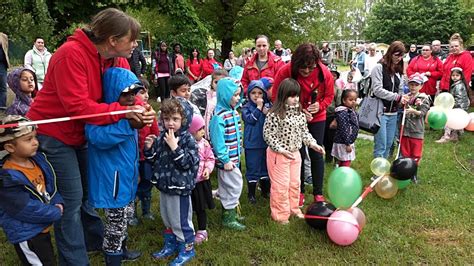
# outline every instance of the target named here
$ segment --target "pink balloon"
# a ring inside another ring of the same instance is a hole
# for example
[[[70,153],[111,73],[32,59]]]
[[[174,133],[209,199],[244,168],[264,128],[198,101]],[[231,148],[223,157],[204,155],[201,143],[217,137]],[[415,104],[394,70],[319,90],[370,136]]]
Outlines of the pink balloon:
[[[474,112],[470,112],[472,113],[469,113],[470,118],[470,122],[469,123],[465,128],[465,130],[470,131],[474,131]]]
[[[364,213],[360,208],[356,207],[352,208],[347,210],[356,218],[356,219],[358,223],[360,231],[361,230],[362,230],[366,223],[366,217]]]
[[[329,237],[332,241],[338,245],[345,246],[350,245],[355,242],[358,237],[359,233],[359,228],[358,223],[355,217],[348,211],[341,210],[339,211],[335,211],[330,217],[327,224],[327,232]]]
[[[459,130],[463,129],[468,126],[471,120],[471,118],[469,114],[464,110],[459,108],[449,110],[446,112],[447,116],[447,121],[446,126],[452,129]]]

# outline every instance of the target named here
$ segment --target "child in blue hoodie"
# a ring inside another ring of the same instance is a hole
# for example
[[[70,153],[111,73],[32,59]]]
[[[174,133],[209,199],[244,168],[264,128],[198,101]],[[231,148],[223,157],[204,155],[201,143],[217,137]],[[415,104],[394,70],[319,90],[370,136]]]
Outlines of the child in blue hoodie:
[[[223,215],[222,220],[223,226],[237,230],[244,230],[246,227],[237,221],[237,214],[236,210],[242,190],[243,184],[242,175],[240,169],[241,144],[242,138],[240,116],[236,109],[240,106],[243,96],[243,91],[239,81],[231,78],[221,78],[217,85],[217,102],[213,117],[210,122],[210,138],[216,159],[216,164],[218,168],[218,192],[223,208]]]
[[[159,260],[169,257],[179,252],[178,256],[172,261],[170,265],[182,265],[188,262],[195,256],[194,245],[195,236],[192,220],[192,210],[191,196],[199,166],[199,160],[198,146],[192,135],[187,131],[193,117],[193,108],[183,97],[168,99],[162,102],[161,111],[161,122],[165,129],[160,134],[159,138],[147,137],[145,141],[145,157],[154,162],[154,171],[153,178],[160,193],[160,212],[163,222],[166,227],[164,234],[164,247],[159,251],[152,254],[153,258]]]
[[[38,145],[35,126],[19,126],[11,128],[0,129],[0,147],[10,153],[1,161],[0,180],[0,225],[3,229],[9,242],[13,244],[20,260],[23,265],[55,265],[54,253],[51,241],[50,231],[53,223],[61,218],[63,211],[63,201],[57,190],[54,171],[44,154],[37,153]],[[26,122],[30,120],[18,115],[10,115],[1,120],[1,124],[11,124],[19,122]]]
[[[268,198],[270,190],[270,183],[269,181],[266,160],[266,153],[267,145],[263,138],[263,128],[266,116],[271,106],[267,96],[267,89],[261,80],[252,80],[248,87],[248,96],[249,100],[242,108],[242,116],[244,123],[244,140],[246,167],[246,176],[248,184],[248,199],[251,204],[256,204],[256,199],[255,195],[257,182],[259,182],[263,198]]]
[[[141,256],[140,252],[127,250],[126,244],[127,240],[127,225],[129,220],[133,218],[134,208],[134,199],[137,191],[139,154],[138,149],[138,125],[126,119],[121,119],[118,123],[106,125],[97,125],[87,124],[85,128],[86,138],[88,142],[88,184],[89,200],[94,208],[103,208],[105,212],[105,219],[103,249],[106,265],[120,265],[122,260],[135,260]],[[135,106],[135,96],[143,87],[132,71],[121,68],[114,67],[108,69],[103,76],[103,99],[105,103],[119,102],[123,106]]]

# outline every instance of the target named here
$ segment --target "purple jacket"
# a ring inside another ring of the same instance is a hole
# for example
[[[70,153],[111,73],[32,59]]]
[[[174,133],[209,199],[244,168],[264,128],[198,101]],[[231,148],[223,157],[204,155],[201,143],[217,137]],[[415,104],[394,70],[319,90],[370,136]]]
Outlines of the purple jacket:
[[[32,98],[21,91],[20,86],[20,79],[22,71],[30,71],[33,75],[35,82],[35,88],[37,88],[37,79],[35,73],[30,70],[26,68],[21,67],[12,71],[12,72],[8,74],[7,80],[9,87],[16,95],[16,96],[13,102],[6,111],[6,114],[11,115],[18,115],[25,116],[29,109],[32,102]]]

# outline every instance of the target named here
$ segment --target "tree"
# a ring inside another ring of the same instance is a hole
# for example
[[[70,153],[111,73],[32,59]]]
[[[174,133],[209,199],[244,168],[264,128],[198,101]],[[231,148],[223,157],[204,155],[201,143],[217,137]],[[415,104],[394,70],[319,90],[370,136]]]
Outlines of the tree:
[[[473,12],[462,8],[461,1],[429,0],[423,1],[417,0],[415,1],[382,1],[374,5],[365,30],[365,36],[370,40],[379,42],[390,43],[395,40],[400,40],[406,43],[419,43],[417,44],[429,43],[433,40],[438,39],[446,43],[454,32],[459,32],[466,41],[470,38]]]

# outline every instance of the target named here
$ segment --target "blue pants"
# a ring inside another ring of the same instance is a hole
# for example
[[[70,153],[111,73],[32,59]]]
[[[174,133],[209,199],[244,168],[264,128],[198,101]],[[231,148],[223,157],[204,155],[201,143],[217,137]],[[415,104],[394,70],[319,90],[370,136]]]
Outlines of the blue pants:
[[[268,174],[266,160],[266,148],[262,149],[245,149],[246,171],[246,177],[248,182],[258,182],[260,178],[264,177],[268,177]]]
[[[374,137],[374,150],[373,154],[374,158],[381,157],[388,158],[391,146],[392,146],[395,137],[395,133],[397,126],[397,114],[389,115],[384,114],[381,116],[380,123],[381,123],[380,128],[376,135]]]
[[[87,250],[101,249],[103,240],[103,225],[101,219],[97,213],[88,202],[87,177],[87,148],[85,145],[80,147],[73,147],[65,144],[55,138],[44,135],[38,135],[38,139],[40,144],[40,150],[46,154],[48,159],[55,171],[58,191],[64,199],[64,213],[61,219],[54,224],[55,236],[59,259],[59,265],[89,265]]]
[[[7,97],[7,69],[2,65],[0,65],[0,109],[6,109]]]
[[[179,242],[190,243],[194,243],[194,229],[192,219],[192,209],[191,196],[187,196],[171,195],[166,193],[160,192],[160,213],[164,224],[167,228],[171,228],[174,234]]]

